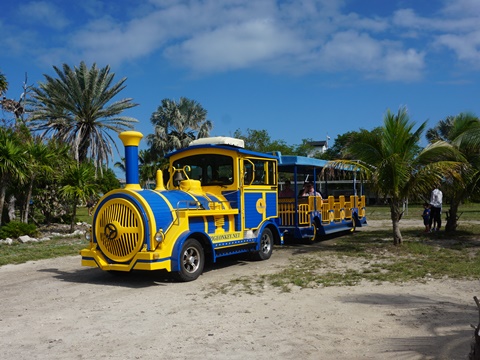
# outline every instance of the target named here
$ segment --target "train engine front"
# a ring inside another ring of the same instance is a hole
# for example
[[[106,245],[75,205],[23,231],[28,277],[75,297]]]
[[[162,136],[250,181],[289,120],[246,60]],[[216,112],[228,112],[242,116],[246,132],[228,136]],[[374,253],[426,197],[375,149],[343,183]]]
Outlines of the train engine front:
[[[193,281],[202,273],[206,258],[213,260],[222,255],[248,251],[252,252],[262,259],[270,258],[273,242],[279,238],[273,220],[266,219],[253,231],[248,232],[238,228],[239,208],[235,209],[230,206],[231,201],[222,194],[223,186],[213,185],[204,189],[201,185],[201,181],[189,177],[191,173],[189,165],[177,168],[170,166],[170,179],[167,186],[168,190],[164,187],[163,172],[157,170],[156,189],[142,189],[139,183],[138,162],[138,146],[143,135],[135,131],[127,131],[119,135],[125,147],[126,183],[124,188],[111,191],[103,196],[98,202],[93,215],[92,226],[87,235],[90,242],[88,248],[81,250],[82,266],[97,267],[105,271],[126,272],[133,270],[165,270],[175,273],[180,281]],[[237,187],[233,182],[229,186]]]

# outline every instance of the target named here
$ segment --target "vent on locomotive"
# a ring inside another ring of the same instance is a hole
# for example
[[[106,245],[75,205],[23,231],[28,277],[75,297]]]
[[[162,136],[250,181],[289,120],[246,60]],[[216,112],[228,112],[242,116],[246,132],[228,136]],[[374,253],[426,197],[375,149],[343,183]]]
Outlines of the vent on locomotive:
[[[100,248],[105,255],[112,260],[118,262],[125,262],[130,260],[141,250],[144,240],[144,224],[140,213],[136,207],[130,202],[124,199],[115,198],[106,202],[99,211],[96,219],[95,232],[97,242]]]

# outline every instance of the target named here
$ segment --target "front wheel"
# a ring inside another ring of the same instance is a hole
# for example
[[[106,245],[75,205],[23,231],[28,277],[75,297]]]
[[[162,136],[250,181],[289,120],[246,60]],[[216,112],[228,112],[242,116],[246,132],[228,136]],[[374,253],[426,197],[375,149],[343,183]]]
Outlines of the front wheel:
[[[260,249],[253,254],[253,258],[256,260],[266,260],[270,258],[272,254],[273,250],[273,246],[274,240],[273,235],[270,229],[266,228],[265,228],[262,233],[260,239]]]
[[[180,263],[180,271],[177,272],[176,275],[179,280],[186,282],[196,280],[200,276],[203,271],[205,260],[203,247],[201,245],[197,240],[191,238],[186,241],[183,245],[181,250],[179,259]]]

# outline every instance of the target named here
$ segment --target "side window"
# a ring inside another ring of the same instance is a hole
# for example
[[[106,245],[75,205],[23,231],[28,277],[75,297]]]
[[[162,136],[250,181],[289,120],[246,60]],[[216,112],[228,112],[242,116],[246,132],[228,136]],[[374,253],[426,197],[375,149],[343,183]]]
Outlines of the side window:
[[[254,170],[253,172],[254,165],[253,163],[247,160],[245,160],[244,163],[244,183],[245,185],[249,185],[252,183],[254,175]]]
[[[275,185],[276,179],[275,162],[268,160],[253,159],[249,159],[244,161],[244,182],[247,186],[249,184],[256,185]]]
[[[265,175],[265,165],[266,165],[265,161],[257,160],[254,161],[255,168],[253,184],[258,185],[265,185],[266,176]]]
[[[267,172],[268,177],[267,178],[267,184],[270,185],[275,185],[277,180],[276,179],[276,163],[273,161],[268,161],[267,164],[268,165]]]

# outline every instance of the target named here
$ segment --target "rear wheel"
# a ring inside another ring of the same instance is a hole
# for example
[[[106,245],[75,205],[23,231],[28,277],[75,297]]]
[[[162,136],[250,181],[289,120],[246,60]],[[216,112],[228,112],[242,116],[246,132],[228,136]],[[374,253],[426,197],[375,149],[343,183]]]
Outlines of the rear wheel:
[[[274,240],[273,235],[270,229],[266,228],[262,232],[260,240],[260,249],[254,253],[253,258],[256,260],[266,260],[270,258],[272,254],[273,250],[273,246]]]
[[[196,280],[200,276],[203,271],[205,260],[204,252],[203,248],[199,242],[195,239],[191,238],[186,240],[182,247],[179,258],[180,264],[180,270],[176,273],[178,280],[186,282]]]

